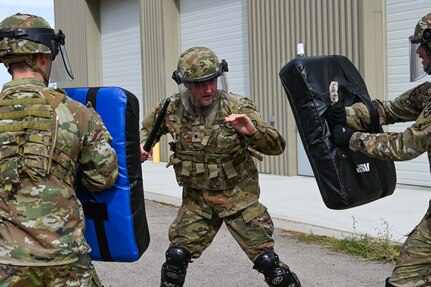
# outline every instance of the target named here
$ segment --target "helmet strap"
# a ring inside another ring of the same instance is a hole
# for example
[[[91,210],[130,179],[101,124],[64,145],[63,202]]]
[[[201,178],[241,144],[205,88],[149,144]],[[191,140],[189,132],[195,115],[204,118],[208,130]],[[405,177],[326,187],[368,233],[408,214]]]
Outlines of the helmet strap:
[[[5,65],[7,68],[9,73],[12,74],[10,70],[10,64],[15,63],[24,62],[33,70],[38,73],[40,73],[47,83],[49,82],[49,78],[43,70],[35,63],[33,55],[20,55],[22,56],[17,56],[9,58],[6,58],[2,60]]]
[[[46,81],[46,85],[49,81],[49,78],[43,70],[37,65],[33,59],[26,59],[26,61],[25,62],[36,72],[40,73],[45,80]]]
[[[429,43],[427,44],[423,44],[423,47],[425,50],[429,61],[431,61],[431,49]],[[431,64],[429,64],[428,67],[425,67],[426,73],[429,75],[431,75]]]

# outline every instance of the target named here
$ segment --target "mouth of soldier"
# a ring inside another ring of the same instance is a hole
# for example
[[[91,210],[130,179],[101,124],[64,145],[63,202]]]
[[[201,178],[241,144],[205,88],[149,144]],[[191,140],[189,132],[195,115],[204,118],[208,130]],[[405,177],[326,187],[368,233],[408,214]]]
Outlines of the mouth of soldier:
[[[201,97],[204,102],[212,101],[213,96],[211,95],[213,94],[205,94]]]

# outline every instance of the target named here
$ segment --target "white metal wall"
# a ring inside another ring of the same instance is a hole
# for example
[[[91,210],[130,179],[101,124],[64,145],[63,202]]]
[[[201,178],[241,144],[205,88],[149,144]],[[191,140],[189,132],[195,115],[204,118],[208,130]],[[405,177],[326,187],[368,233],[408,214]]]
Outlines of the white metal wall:
[[[217,54],[220,59],[225,59],[229,65],[228,79],[230,91],[245,96],[249,96],[249,77],[247,23],[247,0],[180,0],[180,7],[181,52],[193,46],[205,46],[211,49]]]
[[[386,0],[387,16],[387,60],[388,98],[393,99],[405,91],[417,85],[422,82],[431,80],[429,76],[420,81],[409,83],[409,48],[408,37],[413,34],[414,28],[420,18],[431,11],[430,0]],[[419,157],[410,161],[396,162],[397,175],[399,183],[427,186],[431,186],[431,179],[428,160],[425,153]],[[396,124],[389,127],[389,131],[402,131],[413,123]]]
[[[142,91],[141,52],[141,40],[139,13],[140,9],[139,4],[139,0],[104,0],[100,1],[101,17],[101,36],[102,58],[102,70],[103,86],[119,86],[133,93],[138,99],[140,103],[140,119],[143,120]]]

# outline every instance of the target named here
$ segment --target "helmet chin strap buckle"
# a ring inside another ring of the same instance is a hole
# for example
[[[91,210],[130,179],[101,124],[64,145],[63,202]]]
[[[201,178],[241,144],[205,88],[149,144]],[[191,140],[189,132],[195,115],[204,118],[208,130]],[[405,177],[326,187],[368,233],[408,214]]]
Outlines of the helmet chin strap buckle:
[[[172,78],[178,85],[181,84],[181,81],[178,71],[174,71],[172,75]]]

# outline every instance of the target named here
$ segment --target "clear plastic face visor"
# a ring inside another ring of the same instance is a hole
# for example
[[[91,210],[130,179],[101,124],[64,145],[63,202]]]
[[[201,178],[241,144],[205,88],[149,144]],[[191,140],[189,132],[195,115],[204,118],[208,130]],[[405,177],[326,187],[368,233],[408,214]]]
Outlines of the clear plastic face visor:
[[[420,45],[420,43],[413,43],[411,39],[413,38],[411,37],[410,36],[409,41],[410,45],[409,54],[410,77],[410,82],[414,82],[422,78],[427,74],[424,69],[426,67],[423,67],[422,60],[417,52],[418,49]]]
[[[179,90],[184,107],[190,112],[197,114],[205,114],[207,115],[212,112],[220,98],[219,93],[221,91],[228,92],[228,83],[226,75],[228,68],[226,61],[222,60],[219,70],[214,74],[198,79],[194,79],[193,81],[189,81],[181,77],[178,71],[174,71],[172,77],[174,81],[178,84]]]
[[[197,115],[202,114],[206,115],[210,114],[215,106],[214,104],[217,98],[218,88],[218,79],[214,77],[214,79],[206,81],[201,82],[187,83],[183,83],[179,84],[179,90],[181,95],[181,99],[184,106],[188,111],[192,113]]]
[[[50,77],[50,82],[53,83],[63,82],[67,81],[71,81],[75,78],[74,77],[70,63],[67,54],[65,47],[63,45],[59,45],[59,55],[56,56],[52,64],[51,72]]]

